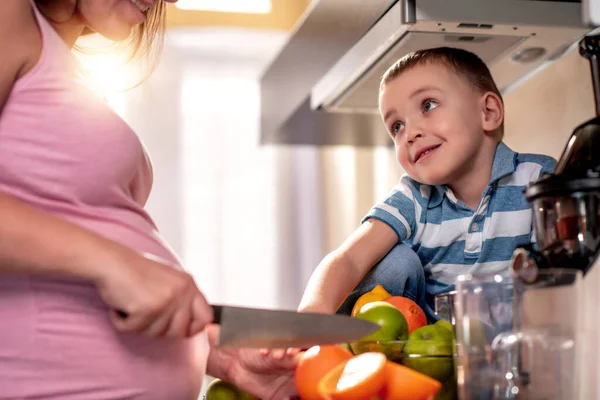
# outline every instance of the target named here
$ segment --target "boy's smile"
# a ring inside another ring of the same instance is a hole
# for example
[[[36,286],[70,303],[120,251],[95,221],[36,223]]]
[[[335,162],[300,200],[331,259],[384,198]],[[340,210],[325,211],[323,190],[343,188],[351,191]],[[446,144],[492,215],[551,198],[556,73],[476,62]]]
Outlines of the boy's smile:
[[[486,147],[495,148],[497,142],[492,140],[493,147],[485,145],[491,137],[486,133],[489,128],[489,93],[480,93],[464,78],[442,63],[427,62],[404,71],[397,77],[385,84],[380,93],[380,111],[387,129],[395,144],[398,161],[409,176],[421,183],[433,185],[451,185],[465,181],[477,170],[490,168],[492,161]]]
[[[423,146],[419,149],[415,151],[415,156],[413,157],[414,163],[420,162],[424,159],[425,159],[441,146],[441,144],[437,145],[425,146]]]

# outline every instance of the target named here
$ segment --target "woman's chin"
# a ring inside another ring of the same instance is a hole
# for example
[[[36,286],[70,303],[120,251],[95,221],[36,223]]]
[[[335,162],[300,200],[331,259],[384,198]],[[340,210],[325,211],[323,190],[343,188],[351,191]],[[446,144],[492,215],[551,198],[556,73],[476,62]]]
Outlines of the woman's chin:
[[[109,40],[116,42],[124,41],[130,37],[132,30],[130,26],[125,28],[116,29],[101,31],[97,31],[100,35]]]

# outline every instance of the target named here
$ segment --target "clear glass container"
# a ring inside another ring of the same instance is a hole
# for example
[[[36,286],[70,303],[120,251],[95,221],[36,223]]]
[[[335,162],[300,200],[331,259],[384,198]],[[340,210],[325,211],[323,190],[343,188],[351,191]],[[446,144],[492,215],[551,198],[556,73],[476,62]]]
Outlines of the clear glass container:
[[[579,318],[582,305],[582,271],[570,269],[544,269],[539,271],[535,281],[529,283],[499,275],[464,275],[457,280],[455,305],[456,319],[456,355],[458,392],[460,400],[500,400],[505,399],[554,400],[577,399],[577,351]]]

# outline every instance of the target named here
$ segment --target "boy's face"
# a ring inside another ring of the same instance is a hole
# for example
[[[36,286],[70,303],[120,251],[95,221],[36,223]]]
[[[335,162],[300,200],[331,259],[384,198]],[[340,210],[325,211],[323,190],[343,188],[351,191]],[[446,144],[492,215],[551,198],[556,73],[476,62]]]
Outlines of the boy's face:
[[[385,85],[379,97],[380,111],[388,132],[394,141],[398,160],[408,175],[419,182],[432,185],[448,185],[468,173],[485,140],[486,116],[485,96],[474,90],[465,79],[442,64],[429,62],[423,65],[418,65],[406,71]]]

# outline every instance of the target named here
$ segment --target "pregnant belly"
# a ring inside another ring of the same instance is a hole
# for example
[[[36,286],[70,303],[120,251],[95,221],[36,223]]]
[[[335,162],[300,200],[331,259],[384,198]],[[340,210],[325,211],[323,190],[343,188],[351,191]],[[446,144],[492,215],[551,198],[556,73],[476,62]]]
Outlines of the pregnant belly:
[[[196,400],[200,391],[207,357],[207,343],[205,335],[201,334],[189,340],[176,340],[154,339],[137,334],[118,333],[111,324],[106,307],[99,297],[94,287],[85,283],[33,278],[0,276],[0,389],[0,399],[25,399],[34,398],[75,400],[102,399]]]

